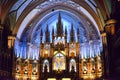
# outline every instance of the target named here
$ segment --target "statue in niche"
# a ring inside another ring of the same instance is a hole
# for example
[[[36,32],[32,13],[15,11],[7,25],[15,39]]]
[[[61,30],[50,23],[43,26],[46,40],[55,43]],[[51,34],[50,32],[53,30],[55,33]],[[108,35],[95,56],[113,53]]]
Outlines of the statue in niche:
[[[71,69],[71,73],[75,73],[75,68],[72,64]]]
[[[94,73],[95,73],[95,69],[93,67],[91,72]]]
[[[36,68],[37,64],[35,63],[33,63],[33,68]]]
[[[28,75],[28,62],[26,60],[24,63],[24,74]]]
[[[32,74],[34,75],[37,75],[36,66],[38,65],[35,63],[34,62],[32,66],[33,68]]]
[[[37,75],[37,72],[35,68],[32,73],[33,75]]]
[[[20,71],[19,67],[18,66],[16,69],[16,73],[18,73],[19,75]]]
[[[83,74],[87,74],[87,67],[85,65],[83,69]]]
[[[48,69],[47,71],[47,65],[45,63],[44,69],[44,73],[47,73]]]
[[[15,63],[18,65],[20,65],[20,61],[19,60]]]
[[[28,71],[29,70],[25,69],[24,74],[28,75]]]
[[[65,70],[65,59],[63,54],[59,53],[55,55],[54,58],[54,66],[55,70],[59,70],[57,69],[61,70]]]
[[[27,67],[28,66],[28,62],[25,61],[24,63],[24,67]]]

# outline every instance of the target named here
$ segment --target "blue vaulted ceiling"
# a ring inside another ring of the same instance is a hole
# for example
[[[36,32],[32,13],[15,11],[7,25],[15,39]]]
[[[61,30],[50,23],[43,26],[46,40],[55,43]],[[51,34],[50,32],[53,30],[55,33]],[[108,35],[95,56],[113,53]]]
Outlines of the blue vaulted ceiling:
[[[55,11],[49,14],[43,18],[39,21],[37,22],[39,22],[38,25],[34,26],[31,25],[27,28],[26,28],[24,32],[21,40],[24,41],[30,41],[32,43],[40,43],[40,34],[42,30],[43,38],[44,38],[46,29],[47,24],[48,25],[49,33],[52,34],[53,27],[56,33],[56,25],[58,21],[58,16],[59,12],[61,16],[61,20],[63,24],[63,31],[64,33],[66,28],[67,30],[68,36],[67,40],[68,39],[67,41],[69,41],[70,37],[69,39],[70,35],[71,25],[73,25],[75,34],[75,38],[77,42],[77,37],[76,39],[77,34],[77,30],[79,30],[80,34],[80,42],[83,42],[88,41],[89,38],[88,35],[87,31],[79,19],[79,18],[72,14],[66,11],[61,10]],[[43,39],[43,43],[44,41],[45,39]],[[51,36],[50,38],[52,38]]]
[[[63,26],[63,35],[67,29],[67,42],[71,41],[70,40],[71,28],[71,26],[73,26],[74,38],[76,42],[80,42],[80,50],[82,54],[80,57],[83,58],[91,57],[91,56],[93,57],[99,54],[100,54],[101,46],[100,35],[98,34],[99,32],[97,28],[98,27],[96,24],[95,19],[94,21],[92,17],[84,8],[80,7],[78,7],[76,8],[80,10],[79,12],[81,13],[76,14],[74,14],[78,12],[74,12],[73,7],[70,11],[66,9],[59,9],[44,14],[43,12],[43,15],[39,13],[40,11],[41,10],[37,8],[32,11],[31,12],[24,20],[27,20],[30,22],[24,21],[23,22],[22,24],[21,22],[21,26],[18,32],[18,36],[17,34],[18,39],[15,43],[15,52],[17,56],[18,57],[32,59],[38,59],[39,57],[40,45],[41,41],[43,43],[45,43],[46,35],[45,35],[47,30],[47,26],[48,24],[48,29],[50,37],[49,38],[51,43],[53,36],[53,29],[55,33],[54,34],[55,35],[57,34],[56,27],[57,29],[58,17],[58,16],[60,12],[61,19]],[[31,15],[37,15],[37,17],[33,18],[35,17]],[[77,36],[79,36],[80,39],[78,41],[78,37]],[[83,13],[85,14],[87,15],[83,15]],[[78,35],[78,31],[79,31],[79,35]],[[90,48],[91,50],[92,52],[90,52]],[[75,8],[77,6],[76,4]],[[32,20],[32,21],[30,20],[31,18]],[[98,47],[97,48],[97,49],[94,48]],[[92,53],[92,55],[90,54]]]

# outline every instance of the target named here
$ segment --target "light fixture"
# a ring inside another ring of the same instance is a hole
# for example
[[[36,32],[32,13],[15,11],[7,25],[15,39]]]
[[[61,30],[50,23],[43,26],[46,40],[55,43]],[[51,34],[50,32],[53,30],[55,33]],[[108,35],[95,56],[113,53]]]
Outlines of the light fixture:
[[[62,80],[72,80],[69,78],[62,78]]]
[[[46,80],[56,80],[56,78],[49,78]]]

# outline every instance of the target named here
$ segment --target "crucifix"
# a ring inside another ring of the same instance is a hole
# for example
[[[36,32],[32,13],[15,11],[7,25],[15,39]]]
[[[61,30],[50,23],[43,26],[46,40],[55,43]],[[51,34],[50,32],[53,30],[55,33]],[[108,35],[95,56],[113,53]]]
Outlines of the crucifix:
[[[58,57],[61,58],[63,56],[59,54]]]

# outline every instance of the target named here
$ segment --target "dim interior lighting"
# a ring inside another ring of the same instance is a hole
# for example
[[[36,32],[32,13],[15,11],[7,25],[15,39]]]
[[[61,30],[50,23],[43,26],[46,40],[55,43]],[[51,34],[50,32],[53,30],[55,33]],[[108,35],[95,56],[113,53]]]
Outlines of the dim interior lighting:
[[[30,75],[30,79],[35,80],[44,78],[44,75],[42,78],[39,74],[39,70],[45,73],[48,72],[48,75],[51,74],[52,70],[58,73],[63,74],[61,73],[67,70],[66,68],[69,67],[69,72],[70,71],[72,72],[74,71],[76,73],[80,70],[80,77],[87,80],[91,78],[91,79],[96,77],[96,75],[100,75],[101,77],[102,67],[100,60],[102,59],[98,56],[96,59],[96,57],[100,52],[100,44],[99,40],[90,40],[90,43],[89,41],[89,37],[88,37],[85,29],[80,24],[76,23],[77,21],[76,20],[78,19],[74,19],[70,18],[70,21],[67,19],[70,17],[65,14],[68,12],[60,11],[61,15],[61,19],[62,18],[65,16],[67,16],[65,19],[67,20],[62,19],[60,22],[62,21],[62,24],[63,28],[58,29],[57,25],[59,25],[55,18],[55,20],[54,21],[54,17],[50,17],[49,20],[44,24],[45,23],[40,22],[41,26],[41,28],[35,26],[35,30],[32,31],[33,36],[29,38],[31,38],[31,42],[29,43],[26,41],[24,41],[24,37],[20,39],[22,40],[23,38],[23,42],[19,41],[19,39],[25,27],[29,22],[27,21],[24,22],[24,20],[28,20],[30,15],[35,14],[32,12],[31,11],[23,21],[20,26],[20,28],[17,35],[18,39],[16,39],[15,50],[18,58],[20,55],[21,60],[21,64],[18,64],[19,67],[20,65],[19,74],[18,76],[16,73],[16,78],[23,79],[27,79]],[[98,24],[94,23],[94,20],[87,11],[82,8],[81,9],[83,13],[84,11],[87,15],[89,19],[90,18],[94,25],[98,26],[96,25]],[[81,57],[81,63],[79,63],[77,59],[73,59],[80,55]],[[58,80],[55,78],[48,78],[48,76],[45,78],[48,80]],[[70,80],[72,79],[67,76],[69,78],[62,78],[62,80]],[[28,63],[24,65],[26,66],[23,66],[22,67],[24,59],[26,63],[27,62]],[[81,65],[80,66],[81,69],[77,69],[77,65]],[[72,27],[69,22],[71,22],[73,21],[76,21],[72,23],[73,25]],[[69,58],[70,56],[71,60],[70,63],[67,62],[67,60],[70,60]],[[33,62],[33,60],[35,64],[33,65],[31,65],[31,62]],[[53,21],[54,24],[50,23],[52,21],[48,21],[51,20],[53,20]],[[45,26],[43,26],[47,24],[48,25],[47,29]],[[52,25],[53,27],[52,29],[49,25]],[[51,41],[47,41],[48,37]],[[49,61],[49,59],[50,57],[52,62]],[[43,66],[39,68],[39,65],[41,65]],[[26,71],[23,69],[27,67]],[[42,36],[37,36],[41,34],[40,33],[44,33],[40,35]],[[84,39],[85,39],[85,42],[81,40]],[[35,9],[35,13],[37,14],[37,12]],[[29,65],[32,66],[29,69]],[[75,16],[71,15],[71,17],[73,17]],[[27,58],[28,56],[28,60],[25,60]],[[41,61],[39,62],[39,57]],[[43,22],[47,19],[43,20]],[[76,39],[80,39],[80,41],[78,40]],[[87,43],[86,41],[87,39],[88,41]],[[40,52],[40,56],[38,56],[39,54]],[[71,65],[69,66],[68,64],[69,64]],[[79,25],[80,27],[77,26]],[[39,33],[40,30],[41,32]],[[79,32],[81,33],[76,33]],[[10,42],[9,45],[10,47]],[[94,69],[91,68],[93,68],[94,66]],[[70,73],[66,74],[67,75]],[[56,28],[57,26],[57,30]],[[74,30],[73,28],[74,26]],[[78,28],[78,32],[77,30]],[[34,40],[35,38],[35,42]],[[41,56],[42,54],[42,58]],[[37,61],[38,59],[38,63]]]

